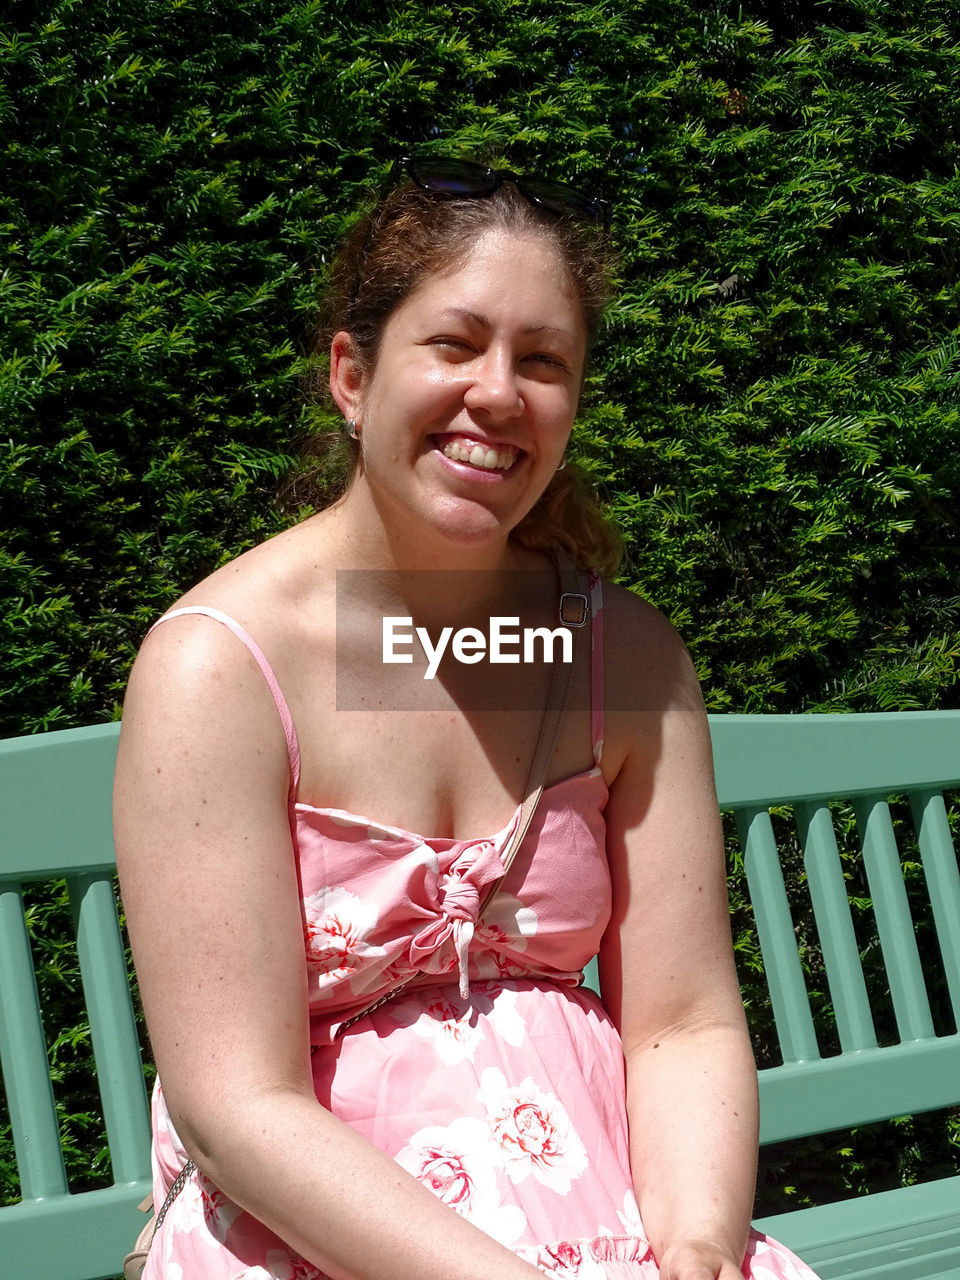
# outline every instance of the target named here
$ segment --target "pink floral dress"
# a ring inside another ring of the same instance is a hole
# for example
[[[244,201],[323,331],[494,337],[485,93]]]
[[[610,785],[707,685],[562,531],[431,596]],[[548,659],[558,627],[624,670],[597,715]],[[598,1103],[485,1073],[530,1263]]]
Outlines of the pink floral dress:
[[[428,837],[348,812],[295,802],[300,756],[287,704],[259,647],[233,620],[213,609],[196,607],[167,614],[202,613],[229,627],[254,655],[273,693],[288,738],[295,847],[302,889],[305,963],[309,979],[314,1081],[319,1101],[384,1151],[461,1215],[550,1276],[588,1280],[655,1280],[659,1272],[644,1233],[630,1177],[623,1056],[617,1032],[595,996],[581,986],[583,965],[595,954],[612,909],[603,813],[608,793],[598,764],[602,747],[601,594],[598,581],[592,591],[594,767],[547,788],[506,880],[480,921],[476,917],[485,889],[502,875],[501,856],[519,816],[489,837],[468,840]],[[321,1280],[322,1274],[196,1171],[169,1209],[151,1250],[143,1280]],[[154,1201],[159,1206],[187,1158],[168,1116],[159,1082],[153,1100]],[[813,1273],[786,1248],[754,1232],[743,1271],[754,1280],[815,1280]],[[408,975],[417,975],[398,996],[337,1031]]]

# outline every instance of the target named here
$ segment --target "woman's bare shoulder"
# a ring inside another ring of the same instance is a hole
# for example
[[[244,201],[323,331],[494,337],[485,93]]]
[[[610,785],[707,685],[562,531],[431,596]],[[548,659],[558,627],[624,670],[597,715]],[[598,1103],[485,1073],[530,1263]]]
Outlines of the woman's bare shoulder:
[[[229,560],[186,591],[168,610],[198,605],[216,608],[232,616],[231,610],[257,614],[269,618],[302,595],[305,580],[309,579],[312,585],[322,582],[329,564],[323,550],[323,541],[304,524],[291,527]]]
[[[604,583],[604,640],[608,705],[623,709],[666,710],[673,706],[701,705],[698,680],[687,646],[674,626],[660,610],[635,592],[611,583]]]
[[[310,616],[324,617],[323,593],[332,590],[336,572],[309,560],[306,540],[293,529],[240,555],[188,590],[160,616],[168,620],[152,628],[144,639],[129,678],[123,718],[147,727],[173,716],[183,723],[202,727],[222,718],[227,703],[238,723],[242,720],[251,732],[277,718],[272,699],[251,649],[232,629],[209,617],[193,615],[168,617],[179,609],[195,607],[212,610],[236,623],[261,651],[283,690],[295,686],[304,648],[303,632],[310,630]]]
[[[179,610],[198,607],[215,610],[231,619],[252,636],[264,650],[271,648],[277,637],[287,635],[296,626],[305,602],[312,599],[314,603],[335,588],[335,567],[324,553],[323,542],[303,525],[297,525],[242,553],[218,568],[187,590],[164,611],[163,618]],[[158,639],[157,648],[170,646],[169,637],[176,632],[200,636],[224,633],[226,629],[194,624],[194,618],[179,618],[175,628],[166,623],[150,633]],[[219,647],[223,639],[221,634],[214,647]]]

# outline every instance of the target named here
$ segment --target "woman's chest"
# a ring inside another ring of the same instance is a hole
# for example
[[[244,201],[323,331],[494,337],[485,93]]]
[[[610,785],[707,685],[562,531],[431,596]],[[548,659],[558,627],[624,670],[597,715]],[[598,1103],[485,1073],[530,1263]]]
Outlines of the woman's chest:
[[[588,770],[547,789],[509,871],[489,905],[479,910],[486,894],[499,880],[502,870],[499,856],[509,839],[511,825],[486,837],[463,841],[424,837],[342,810],[316,810],[300,805],[297,811],[297,843],[310,961],[326,988],[345,978],[354,990],[366,986],[364,973],[398,965],[440,973],[455,964],[456,939],[464,921],[476,930],[469,948],[473,964],[487,951],[527,968],[565,972],[579,968],[596,950],[610,914],[610,883],[605,850],[603,809],[607,790],[597,770]]]
[[[489,682],[468,695],[439,685],[405,700],[388,696],[376,682],[346,690],[337,684],[335,675],[332,682],[316,678],[299,684],[293,711],[300,738],[301,772],[298,799],[311,806],[386,816],[400,828],[462,838],[486,835],[505,825],[524,796],[549,697],[550,683],[532,679],[528,684]],[[550,754],[545,780],[547,786],[592,766],[589,689],[575,672],[571,681],[566,708]]]

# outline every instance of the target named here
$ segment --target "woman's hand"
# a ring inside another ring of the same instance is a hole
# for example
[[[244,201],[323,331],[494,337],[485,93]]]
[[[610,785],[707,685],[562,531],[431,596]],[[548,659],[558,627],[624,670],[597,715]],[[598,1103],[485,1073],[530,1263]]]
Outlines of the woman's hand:
[[[714,1241],[693,1239],[670,1246],[664,1253],[660,1263],[660,1280],[742,1280],[743,1273],[740,1267],[723,1247]]]

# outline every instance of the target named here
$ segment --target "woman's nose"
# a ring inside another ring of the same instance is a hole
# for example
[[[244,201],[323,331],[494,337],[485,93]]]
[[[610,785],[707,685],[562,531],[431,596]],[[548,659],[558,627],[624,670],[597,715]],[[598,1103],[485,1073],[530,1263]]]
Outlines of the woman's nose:
[[[524,408],[517,371],[513,360],[509,353],[491,349],[475,362],[471,384],[464,395],[464,401],[468,408],[485,411],[493,416],[507,418],[518,415]]]

